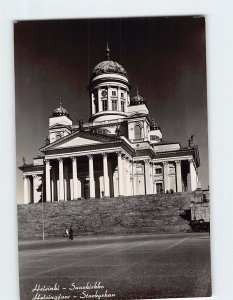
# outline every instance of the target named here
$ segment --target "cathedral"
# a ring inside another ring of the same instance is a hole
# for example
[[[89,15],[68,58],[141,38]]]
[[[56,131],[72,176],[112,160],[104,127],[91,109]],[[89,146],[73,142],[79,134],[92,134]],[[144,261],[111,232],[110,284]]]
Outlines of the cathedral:
[[[94,68],[89,79],[88,88],[91,115],[87,124],[81,120],[75,125],[60,101],[59,107],[54,110],[49,119],[48,137],[44,146],[40,149],[41,155],[33,159],[33,164],[24,164],[18,168],[23,172],[24,192],[24,204],[42,202],[77,200],[85,198],[96,198],[183,192],[196,190],[198,179],[198,168],[200,164],[198,147],[193,145],[191,136],[188,146],[182,148],[179,142],[167,142],[163,138],[161,130],[154,120],[150,118],[148,108],[144,98],[137,92],[132,98],[130,94],[131,87],[126,71],[120,64],[110,59],[110,51],[107,44],[105,60],[97,64]]]

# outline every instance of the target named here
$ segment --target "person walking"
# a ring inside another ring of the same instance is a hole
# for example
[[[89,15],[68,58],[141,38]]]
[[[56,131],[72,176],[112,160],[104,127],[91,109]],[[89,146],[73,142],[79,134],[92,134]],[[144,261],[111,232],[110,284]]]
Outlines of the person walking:
[[[71,224],[69,231],[69,240],[73,240],[73,231],[72,226]]]

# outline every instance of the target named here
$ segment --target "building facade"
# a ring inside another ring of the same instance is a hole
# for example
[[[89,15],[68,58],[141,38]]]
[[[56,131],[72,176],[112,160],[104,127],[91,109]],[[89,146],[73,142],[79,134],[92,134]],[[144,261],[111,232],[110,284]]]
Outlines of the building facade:
[[[62,105],[55,109],[49,119],[49,130],[46,144],[40,150],[42,154],[34,159],[32,164],[24,164],[18,168],[23,171],[24,193],[24,204],[42,202],[76,200],[84,198],[93,198],[127,196],[159,193],[192,191],[196,190],[198,179],[198,168],[200,164],[198,146],[193,146],[191,140],[188,147],[181,147],[180,142],[167,142],[163,140],[161,129],[149,116],[149,112],[145,101],[138,91],[133,98],[130,94],[131,87],[125,69],[119,64],[110,59],[110,52],[107,45],[105,60],[95,66],[90,77],[88,88],[91,114],[88,123],[79,120],[78,124],[73,124],[68,112]]]

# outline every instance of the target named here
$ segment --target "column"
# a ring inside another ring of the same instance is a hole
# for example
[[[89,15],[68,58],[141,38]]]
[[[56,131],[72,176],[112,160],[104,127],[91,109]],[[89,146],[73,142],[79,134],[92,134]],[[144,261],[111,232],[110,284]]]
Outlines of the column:
[[[131,195],[131,192],[130,187],[131,189],[130,180],[130,166],[129,157],[126,157],[125,160],[125,167],[126,171],[125,176],[126,176],[125,180],[126,178],[125,184],[126,182],[125,187],[126,187],[125,190],[125,195],[127,196]]]
[[[194,161],[195,160],[191,159],[189,160],[190,170],[190,179],[191,187],[191,191],[195,191],[197,187],[197,177],[195,168]]]
[[[154,181],[154,165],[152,161],[150,164],[150,178],[151,190],[151,194],[154,194],[154,187],[153,189]]]
[[[90,96],[91,97],[91,101],[92,111],[92,115],[96,113],[95,108],[94,100],[94,96],[92,92]]]
[[[108,167],[107,153],[104,153],[103,156],[103,167],[104,183],[104,196],[108,197],[110,196],[109,187],[109,182]]]
[[[169,177],[169,163],[167,162],[163,162],[164,172],[163,171],[164,175],[164,193],[167,193],[165,192],[170,190]]]
[[[108,99],[107,102],[108,100],[108,110],[112,110],[112,104],[110,90],[110,86],[107,86],[107,90],[108,96],[107,95]]]
[[[126,163],[126,157],[123,153],[121,157],[122,171],[122,176],[124,177],[123,180],[123,193],[122,195],[126,196],[127,194],[127,178]]]
[[[78,189],[77,174],[77,161],[76,157],[72,157],[72,165],[73,181],[73,200],[77,200],[78,198]]]
[[[129,159],[128,167],[129,173],[129,187],[130,185],[129,191],[129,195],[132,196],[133,194],[133,161]]]
[[[103,111],[102,106],[101,95],[101,91],[99,87],[98,90],[98,105],[99,111],[98,109],[99,113],[101,111]]]
[[[59,163],[59,201],[64,201],[64,178],[63,163],[63,159],[61,158],[58,159]]]
[[[95,188],[94,175],[93,160],[93,155],[88,155],[89,163],[89,184],[90,194],[90,198],[95,198]]]
[[[24,187],[24,204],[28,204],[29,202],[29,192],[28,177],[25,175],[23,175]]]
[[[117,87],[117,101],[118,111],[121,111],[121,107],[120,96],[120,89],[121,88]]]
[[[132,163],[132,173],[133,187],[133,195],[134,195],[138,194],[135,192],[137,191],[136,188],[136,163],[134,160]]]
[[[50,171],[51,169],[50,165],[50,161],[47,159],[45,159],[46,167],[46,200],[47,202],[51,202],[51,186]]]
[[[118,196],[123,196],[123,181],[122,166],[122,156],[121,152],[116,153],[118,154]]]
[[[176,178],[177,192],[182,192],[182,182],[181,167],[181,161],[177,160],[179,161],[175,161],[176,167]]]
[[[150,169],[150,164],[149,160],[145,160],[145,186],[146,194],[149,194],[153,193],[151,191],[151,179],[150,172],[151,174]]]
[[[38,186],[37,181],[37,175],[35,174],[31,177],[33,177],[33,196],[32,203],[36,203],[37,201],[36,202],[37,198],[36,200],[37,190],[37,184]]]

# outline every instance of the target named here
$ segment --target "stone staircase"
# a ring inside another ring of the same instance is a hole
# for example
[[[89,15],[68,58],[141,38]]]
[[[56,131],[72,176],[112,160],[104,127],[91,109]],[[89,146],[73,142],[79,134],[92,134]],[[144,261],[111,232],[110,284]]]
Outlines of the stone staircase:
[[[20,240],[31,239],[42,239],[43,223],[44,218],[44,230],[45,238],[58,238],[63,236],[66,228],[72,224],[74,236],[81,235],[101,235],[124,234],[147,233],[165,233],[186,232],[191,231],[189,224],[189,215],[191,204],[194,198],[194,193],[177,193],[173,194],[153,195],[146,195],[114,198],[94,199],[89,199],[73,201],[45,203],[22,205],[18,205],[18,235]]]

